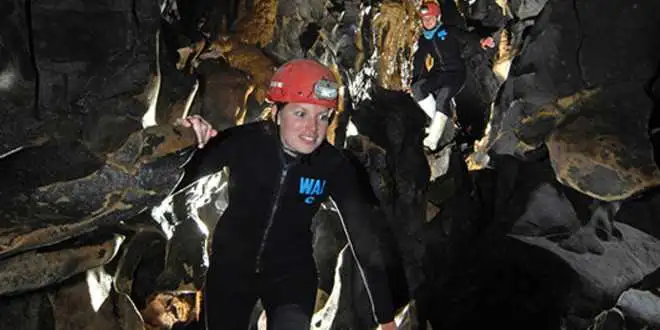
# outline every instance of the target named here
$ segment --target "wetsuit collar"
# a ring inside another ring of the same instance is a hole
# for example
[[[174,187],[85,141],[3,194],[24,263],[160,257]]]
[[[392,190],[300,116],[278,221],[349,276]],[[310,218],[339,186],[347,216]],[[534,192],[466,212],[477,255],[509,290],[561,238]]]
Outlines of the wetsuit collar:
[[[317,148],[312,153],[308,154],[303,154],[291,149],[286,148],[282,142],[278,126],[274,123],[272,123],[272,129],[274,130],[277,143],[276,143],[279,149],[280,158],[285,164],[289,164],[297,162],[309,162],[313,156],[319,154],[320,150],[323,145],[321,145]]]
[[[436,32],[440,27],[440,24],[437,24],[434,28],[430,30],[424,29],[423,32],[424,36],[427,40],[431,40]]]
[[[279,144],[280,148],[280,157],[284,164],[290,165],[291,164],[300,162],[301,163],[309,163],[314,155],[317,155],[321,146],[320,146],[310,154],[304,154],[288,149],[284,146],[280,139]]]
[[[423,29],[423,34],[426,40],[431,40],[437,32],[437,35],[443,40],[444,40],[447,34],[446,30],[441,22],[437,22],[439,23],[432,29],[431,30]]]
[[[296,161],[297,160],[301,159],[302,155],[299,153],[292,150],[288,149],[281,143],[280,142],[281,149],[280,147],[281,153],[281,157],[282,161],[286,164],[290,164]]]

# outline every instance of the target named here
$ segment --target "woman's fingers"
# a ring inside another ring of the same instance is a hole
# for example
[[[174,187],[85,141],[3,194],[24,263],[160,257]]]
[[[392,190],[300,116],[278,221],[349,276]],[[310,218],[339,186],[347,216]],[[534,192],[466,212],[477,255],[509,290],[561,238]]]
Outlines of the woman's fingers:
[[[189,127],[193,128],[198,144],[198,148],[202,148],[210,139],[216,136],[218,132],[212,126],[212,125],[199,115],[193,115],[185,118],[181,118],[176,120],[175,124],[180,125],[184,127]]]

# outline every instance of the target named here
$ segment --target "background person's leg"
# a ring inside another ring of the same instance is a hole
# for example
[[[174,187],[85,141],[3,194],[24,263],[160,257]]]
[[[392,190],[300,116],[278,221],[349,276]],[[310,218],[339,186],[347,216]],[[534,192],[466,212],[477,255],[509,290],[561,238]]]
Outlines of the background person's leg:
[[[451,116],[451,108],[449,107],[450,95],[450,89],[446,87],[442,87],[437,92],[435,96],[435,110],[430,125],[428,128],[428,133],[423,142],[424,146],[431,150],[436,150],[438,143],[444,132],[447,122]]]
[[[450,103],[451,97],[455,96],[452,93],[452,88],[448,87],[443,87],[438,90],[435,98],[436,102],[436,111],[440,112],[444,114],[450,118],[454,116],[451,110]]]
[[[422,79],[412,84],[411,89],[413,95],[413,99],[417,102],[421,109],[425,112],[428,117],[432,119],[435,111],[436,105],[435,97],[431,94],[424,94],[421,87],[425,83],[426,79]]]
[[[415,101],[419,101],[423,99],[428,95],[423,92],[421,87],[426,81],[426,79],[421,79],[411,84],[411,89],[413,97]]]

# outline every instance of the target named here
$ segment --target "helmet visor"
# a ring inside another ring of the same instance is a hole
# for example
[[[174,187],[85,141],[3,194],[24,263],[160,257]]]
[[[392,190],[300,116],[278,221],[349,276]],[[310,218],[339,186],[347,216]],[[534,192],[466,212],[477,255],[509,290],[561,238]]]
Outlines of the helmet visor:
[[[335,100],[338,96],[338,84],[334,82],[322,79],[316,82],[314,86],[314,91],[315,97],[321,100]]]

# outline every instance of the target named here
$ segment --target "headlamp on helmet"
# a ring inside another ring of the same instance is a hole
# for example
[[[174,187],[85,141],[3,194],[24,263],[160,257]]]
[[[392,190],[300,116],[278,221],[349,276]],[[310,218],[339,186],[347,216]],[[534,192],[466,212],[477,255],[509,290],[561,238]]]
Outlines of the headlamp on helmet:
[[[315,60],[307,59],[296,59],[283,64],[275,73],[272,78],[267,94],[267,99],[271,102],[275,102],[290,103],[294,102],[315,104],[331,108],[337,108],[339,92],[339,86],[334,77],[333,73],[325,66]]]
[[[338,96],[338,84],[334,82],[323,79],[321,79],[314,84],[314,91],[315,97],[321,100],[335,100]]]

